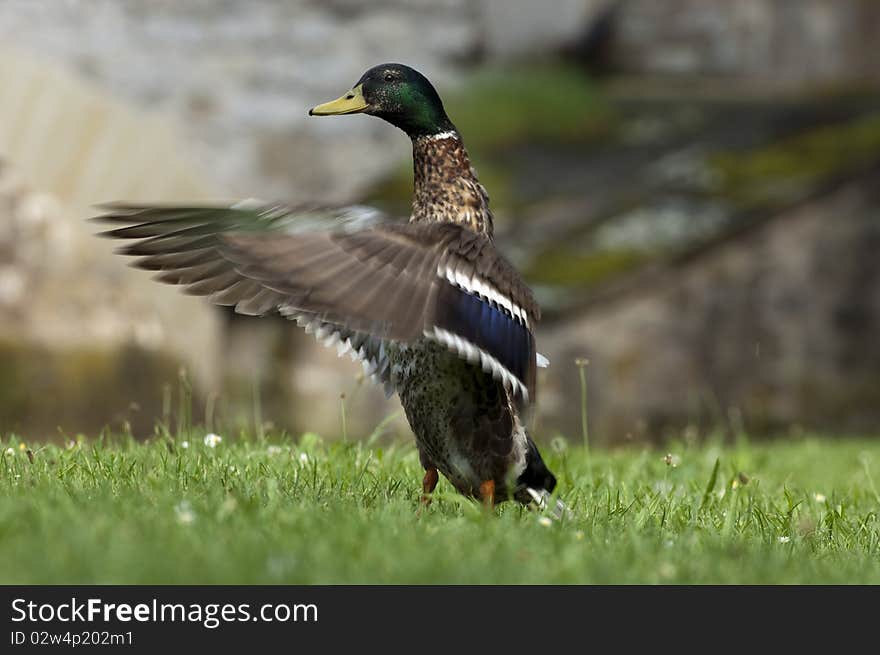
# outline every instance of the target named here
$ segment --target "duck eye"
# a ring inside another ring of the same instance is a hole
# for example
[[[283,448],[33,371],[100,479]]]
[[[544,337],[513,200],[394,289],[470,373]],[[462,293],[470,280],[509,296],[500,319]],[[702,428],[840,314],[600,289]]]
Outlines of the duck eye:
[[[384,80],[387,82],[392,82],[394,78],[392,74],[390,73],[386,73],[384,77]]]

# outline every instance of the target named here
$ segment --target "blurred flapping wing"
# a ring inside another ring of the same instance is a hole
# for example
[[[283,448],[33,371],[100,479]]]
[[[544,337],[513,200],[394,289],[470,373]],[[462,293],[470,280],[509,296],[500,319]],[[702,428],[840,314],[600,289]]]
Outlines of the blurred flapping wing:
[[[388,341],[408,342],[427,336],[475,364],[481,365],[526,400],[534,394],[536,357],[532,325],[541,316],[536,301],[514,268],[495,249],[491,239],[456,224],[393,223],[377,211],[364,207],[314,208],[242,203],[229,207],[181,207],[115,204],[103,206],[107,213],[95,219],[119,225],[101,235],[135,241],[118,252],[137,257],[134,266],[158,272],[156,280],[184,286],[188,293],[206,296],[215,303],[234,306],[239,313],[259,315],[276,310],[302,324],[320,338],[352,350],[372,374],[389,387],[388,364],[384,351]]]

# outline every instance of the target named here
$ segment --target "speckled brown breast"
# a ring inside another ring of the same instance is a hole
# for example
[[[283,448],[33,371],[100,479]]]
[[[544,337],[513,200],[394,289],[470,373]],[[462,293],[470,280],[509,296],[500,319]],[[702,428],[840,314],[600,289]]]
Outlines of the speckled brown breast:
[[[421,340],[408,345],[396,344],[389,350],[392,383],[396,388],[416,439],[422,464],[426,468],[434,466],[463,494],[477,496],[480,484],[488,480],[495,481],[499,501],[507,497],[510,486],[525,466],[526,438],[506,388],[478,366],[473,365],[451,353],[441,345],[427,340]]]
[[[443,222],[465,225],[477,233],[484,233],[491,237],[493,233],[493,221],[487,191],[478,180],[463,143],[457,133],[413,139],[414,187],[411,221],[428,223]]]

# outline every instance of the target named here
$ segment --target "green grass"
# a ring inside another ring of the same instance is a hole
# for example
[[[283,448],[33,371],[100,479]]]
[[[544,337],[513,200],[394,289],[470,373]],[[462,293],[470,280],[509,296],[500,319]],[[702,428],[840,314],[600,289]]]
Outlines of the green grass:
[[[250,439],[227,436],[212,450],[194,433],[185,449],[181,439],[159,438],[141,444],[129,439],[81,441],[68,448],[5,439],[0,452],[0,583],[880,583],[880,499],[875,481],[880,477],[880,441],[814,439],[727,447],[671,445],[662,451],[634,447],[612,452],[593,449],[589,464],[580,448],[543,447],[560,479],[560,495],[571,508],[571,517],[557,523],[508,503],[490,513],[460,497],[442,480],[434,504],[420,516],[415,515],[421,475],[415,450],[409,445],[385,446],[323,441],[319,437]],[[663,459],[668,449],[674,456],[670,465]]]

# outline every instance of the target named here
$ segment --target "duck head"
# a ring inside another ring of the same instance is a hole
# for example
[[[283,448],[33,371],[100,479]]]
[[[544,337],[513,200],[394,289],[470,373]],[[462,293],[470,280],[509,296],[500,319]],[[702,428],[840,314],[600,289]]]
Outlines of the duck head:
[[[404,131],[413,139],[456,130],[446,114],[439,95],[429,80],[416,70],[402,64],[388,63],[376,66],[366,71],[350,91],[337,99],[314,107],[309,111],[309,115],[319,116],[363,113],[381,118]]]

